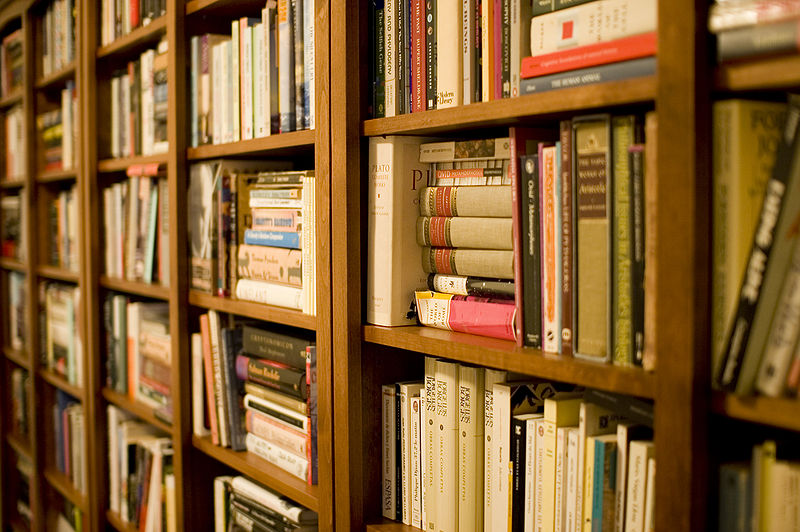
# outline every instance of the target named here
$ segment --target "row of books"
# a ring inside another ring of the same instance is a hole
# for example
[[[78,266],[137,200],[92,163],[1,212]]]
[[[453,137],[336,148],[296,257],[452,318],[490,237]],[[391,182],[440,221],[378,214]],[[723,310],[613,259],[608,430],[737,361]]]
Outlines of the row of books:
[[[311,484],[317,484],[316,431],[316,352],[313,342],[263,329],[247,324],[235,323],[231,316],[224,325],[219,314],[212,310],[200,317],[200,332],[192,335],[194,432],[199,436],[210,435],[213,443],[239,451],[247,450]]]
[[[27,321],[26,317],[27,309],[26,286],[26,278],[24,274],[19,272],[12,271],[8,273],[8,289],[5,302],[7,305],[8,328],[3,331],[8,334],[7,343],[11,348],[19,351],[23,350],[26,345],[27,332],[26,327]]]
[[[740,532],[754,530],[783,531],[791,531],[800,529],[800,493],[797,488],[800,483],[800,464],[794,451],[795,446],[773,440],[769,440],[753,446],[751,460],[723,463],[719,471],[719,532]]]
[[[192,146],[226,143],[263,137],[273,134],[314,128],[315,104],[314,73],[314,0],[268,0],[260,18],[243,17],[232,21],[231,35],[206,34],[192,37],[190,43],[190,129]]]
[[[100,42],[102,46],[110,44],[115,40],[130,33],[134,29],[145,26],[166,13],[166,0],[102,0],[100,16],[101,17]]]
[[[26,437],[29,429],[29,410],[31,406],[30,400],[31,388],[30,374],[26,369],[16,367],[10,373],[10,400],[11,412],[9,428],[12,433],[22,437]]]
[[[163,38],[158,44],[156,49],[149,49],[142,53],[139,59],[128,62],[126,68],[115,71],[110,81],[110,106],[111,132],[109,150],[113,158],[164,153],[168,150],[167,129],[167,115],[168,95],[167,91],[168,41]]]
[[[52,407],[53,425],[55,440],[55,467],[70,480],[72,486],[80,493],[86,493],[88,482],[88,463],[85,445],[86,439],[86,432],[83,406],[73,398],[61,390],[56,390],[54,403]]]
[[[556,0],[479,2],[474,0],[429,2],[418,0],[378,0],[370,3],[370,26],[373,57],[370,63],[373,88],[373,112],[376,118],[518,96],[524,94],[610,80],[650,75],[655,72],[656,32],[656,0],[586,0],[567,2]]]
[[[44,282],[39,285],[40,316],[41,354],[42,365],[48,370],[65,379],[74,386],[82,387],[84,361],[82,343],[80,333],[82,312],[80,311],[81,299],[80,288],[76,285],[53,282]]]
[[[103,189],[104,248],[105,274],[110,277],[148,283],[156,283],[169,286],[169,210],[167,180],[156,164],[150,165],[137,165],[127,168],[128,179],[116,182]]]
[[[800,384],[800,239],[795,229],[800,213],[800,98],[791,95],[788,107],[754,102],[721,102],[715,107],[714,272],[714,383],[725,390],[745,395],[755,392],[773,397],[786,394],[797,396]],[[743,135],[738,145],[747,146],[738,153],[724,143],[736,134]],[[759,146],[748,146],[746,139],[759,139]]]
[[[717,36],[717,58],[721,63],[775,55],[796,54],[800,51],[798,43],[798,21],[800,21],[800,3],[794,0],[783,1],[765,0],[745,0],[736,2],[718,0],[710,6],[708,25],[710,32]]]
[[[6,97],[22,90],[24,82],[24,63],[23,34],[22,29],[17,29],[3,37],[0,46],[0,95]]]
[[[77,272],[80,266],[79,229],[80,223],[78,219],[80,212],[78,208],[79,194],[77,185],[73,184],[59,190],[47,199],[47,220],[49,232],[47,246],[47,261],[51,265]]]
[[[169,332],[169,307],[167,303],[134,301],[123,295],[110,293],[104,301],[104,316],[106,359],[106,386],[119,393],[127,395],[130,399],[153,408],[157,414],[171,420],[172,393],[171,370],[171,340]]]
[[[172,439],[160,433],[153,427],[134,418],[126,412],[109,404],[107,408],[108,429],[109,509],[123,521],[138,529],[156,532],[172,532],[177,531],[175,489],[175,481],[172,464],[173,456]]]
[[[25,134],[27,130],[23,106],[19,104],[13,106],[5,113],[4,117],[5,135],[4,139],[5,149],[5,170],[4,179],[7,180],[23,179],[27,173],[27,167]]]
[[[192,288],[224,297],[233,295],[239,299],[296,309],[312,315],[316,313],[316,249],[315,182],[313,170],[297,171],[268,171],[272,168],[285,168],[289,164],[278,162],[220,160],[194,165],[190,169],[188,222],[191,247]]]
[[[245,476],[221,476],[214,479],[214,508],[215,512],[214,532],[270,531],[275,530],[289,532],[309,532],[318,530],[318,513],[298,505],[292,501],[275,493]]]
[[[652,438],[652,405],[635,399],[538,380],[514,380],[506,372],[463,365],[427,357],[425,364],[425,379],[382,386],[382,515],[424,530],[563,530],[640,531],[653,529],[655,460]]]
[[[0,197],[0,256],[24,262],[26,258],[26,248],[24,240],[24,229],[27,223],[27,214],[26,195],[24,190],[17,193],[11,192]]]
[[[73,80],[69,80],[61,93],[61,107],[37,115],[37,126],[42,160],[39,168],[45,172],[49,171],[68,170],[74,168],[78,161],[77,152],[78,146],[77,135],[78,131],[77,96]]]
[[[74,0],[53,0],[46,6],[44,16],[41,20],[42,27],[41,56],[41,66],[43,76],[48,76],[63,69],[76,59],[76,19],[77,7]]]

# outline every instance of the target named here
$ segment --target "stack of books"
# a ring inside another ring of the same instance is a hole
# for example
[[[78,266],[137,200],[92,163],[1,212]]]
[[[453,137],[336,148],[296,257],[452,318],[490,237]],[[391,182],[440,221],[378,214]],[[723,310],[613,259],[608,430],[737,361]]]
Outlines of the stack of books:
[[[14,368],[11,372],[10,376],[11,390],[11,416],[10,431],[17,436],[25,438],[27,436],[29,428],[29,421],[28,414],[30,405],[31,390],[30,375],[27,370],[20,368]]]
[[[50,265],[60,267],[72,271],[78,271],[80,265],[78,232],[79,222],[78,218],[79,214],[78,206],[79,196],[77,185],[73,185],[62,189],[51,195],[47,204],[47,218],[49,233],[48,249],[47,259]]]
[[[214,486],[215,520],[214,532],[242,532],[254,530],[278,530],[296,532],[310,532],[318,529],[318,514],[301,506],[286,498],[278,495],[257,483],[243,476],[232,477],[228,476],[215,477]]]
[[[68,478],[75,489],[80,493],[86,493],[88,482],[88,465],[85,445],[86,439],[86,433],[83,406],[66,393],[60,390],[56,390],[56,399],[53,408],[53,427],[55,439],[55,467]]]
[[[75,28],[75,16],[78,10],[74,0],[54,0],[46,6],[45,14],[42,20],[42,39],[41,46],[42,74],[46,77],[63,69],[70,63],[75,60],[76,49]]]
[[[27,321],[26,315],[27,311],[26,284],[25,274],[13,271],[8,273],[8,290],[6,303],[8,307],[8,344],[12,349],[21,350],[25,347],[27,335],[26,327]]]
[[[134,29],[146,26],[154,20],[166,13],[166,0],[101,0],[101,20],[100,43],[103,46],[110,44],[115,40],[130,33]]]
[[[74,82],[70,80],[61,92],[61,107],[39,114],[37,120],[38,137],[42,156],[41,170],[45,172],[71,169],[75,167],[78,159],[77,154],[77,95],[75,89]]]
[[[314,71],[314,0],[268,0],[260,18],[243,17],[232,21],[230,36],[210,34],[195,36],[190,40],[191,145],[218,144],[263,137],[273,134],[314,128],[315,106]]]
[[[153,427],[135,419],[127,413],[109,404],[107,408],[108,423],[109,510],[119,517],[122,522],[128,523],[139,530],[163,532],[176,530],[175,478],[172,469],[173,450],[171,438],[162,435]]]
[[[506,372],[426,358],[424,380],[383,385],[382,392],[382,512],[384,516],[424,530],[587,530],[652,530],[655,486],[655,462],[652,435],[652,405],[635,399],[538,380],[508,381]]]
[[[110,81],[110,119],[111,123],[110,154],[114,158],[164,153],[168,150],[167,131],[167,56],[168,48],[167,39],[162,39],[156,48],[143,52],[139,59],[129,62],[126,68],[116,71]]]
[[[800,3],[793,0],[784,1],[766,0],[746,0],[734,2],[718,0],[710,6],[708,26],[710,31],[717,36],[717,56],[719,63],[778,55],[796,54],[800,51],[798,23],[800,19]]]
[[[23,106],[20,104],[14,106],[6,112],[4,117],[5,129],[5,169],[4,180],[12,180],[23,179],[27,173],[27,163],[25,133],[27,131]]]
[[[210,433],[213,443],[239,451],[246,449],[311,484],[317,483],[316,432],[316,351],[312,341],[262,329],[248,324],[236,324],[232,320],[223,328],[216,310],[200,317],[201,333],[193,335],[193,388],[195,433],[201,436]]]
[[[128,179],[114,183],[103,190],[103,205],[105,252],[105,274],[110,277],[151,284],[158,283],[167,287],[169,283],[169,249],[168,194],[167,181],[163,171],[159,171],[158,164],[130,166],[127,171]]]
[[[107,296],[104,303],[104,323],[106,331],[106,386],[119,393],[127,395],[130,399],[153,408],[156,414],[169,421],[171,417],[171,340],[169,332],[169,308],[168,303],[133,301],[123,295],[111,293]]]
[[[22,90],[24,80],[23,75],[24,71],[23,34],[22,29],[18,29],[3,37],[0,47],[0,93],[4,98]]]
[[[80,332],[81,328],[80,290],[78,286],[53,282],[44,282],[39,285],[40,310],[41,352],[42,365],[48,370],[66,379],[70,384],[80,387],[83,381],[83,365],[84,361]]]
[[[25,261],[26,256],[23,235],[23,231],[26,226],[27,208],[25,190],[18,193],[11,193],[0,198],[0,254],[2,257],[9,258],[19,261]]]

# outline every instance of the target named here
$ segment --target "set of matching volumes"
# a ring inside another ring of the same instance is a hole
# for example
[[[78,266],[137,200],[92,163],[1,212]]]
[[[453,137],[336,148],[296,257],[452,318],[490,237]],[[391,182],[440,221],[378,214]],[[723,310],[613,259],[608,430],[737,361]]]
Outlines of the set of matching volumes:
[[[74,386],[81,387],[83,380],[83,368],[84,359],[80,332],[82,328],[80,307],[81,303],[80,288],[75,285],[52,282],[44,282],[39,285],[40,333],[41,362],[44,368],[65,379]]]
[[[5,302],[7,304],[8,328],[5,332],[9,336],[6,340],[8,344],[11,348],[19,351],[25,347],[27,335],[26,326],[27,320],[26,316],[27,308],[27,304],[25,282],[25,274],[13,271],[8,273],[8,289]]]
[[[5,113],[4,117],[5,135],[4,139],[5,149],[5,172],[3,177],[6,181],[23,179],[27,172],[27,155],[25,137],[26,130],[24,110],[22,104],[17,104],[12,107]]]
[[[162,39],[158,44],[156,49],[150,49],[142,53],[139,59],[128,62],[126,67],[116,71],[110,81],[110,108],[111,130],[109,151],[111,156],[115,158],[164,153],[168,151],[167,128],[167,111],[168,99],[167,86],[168,44],[166,39]]]
[[[771,56],[800,53],[800,30],[797,26],[800,22],[800,3],[796,0],[748,0],[736,2],[719,0],[710,6],[708,25],[710,32],[717,36],[717,58],[720,63]]]
[[[292,532],[311,532],[318,530],[318,516],[316,512],[311,511],[243,476],[221,476],[214,479],[214,532],[254,532],[269,531]]]
[[[79,251],[79,236],[78,232],[79,222],[78,218],[79,214],[78,206],[79,196],[77,185],[72,185],[59,191],[47,199],[47,221],[49,232],[49,239],[47,243],[47,262],[51,265],[77,272],[80,266]]]
[[[238,451],[247,450],[310,484],[317,484],[316,427],[316,347],[307,340],[262,329],[248,323],[235,323],[231,317],[225,327],[214,310],[200,316],[200,333],[192,334],[194,433],[199,436],[211,435],[212,443]]]
[[[171,339],[169,333],[169,308],[167,303],[134,301],[123,295],[111,293],[105,298],[103,310],[105,333],[106,363],[106,385],[116,392],[127,396],[132,400],[154,409],[155,413],[165,419],[171,419],[172,402],[171,383]]]
[[[169,248],[168,193],[166,177],[157,164],[131,166],[127,170],[128,179],[116,182],[103,190],[103,210],[105,254],[105,274],[110,277],[166,286],[169,284]]]
[[[11,391],[10,399],[11,411],[11,417],[9,427],[10,432],[23,438],[27,437],[29,426],[28,410],[30,406],[31,388],[30,375],[28,371],[22,368],[17,367],[10,371],[9,379]]]
[[[314,128],[315,106],[314,71],[314,0],[268,0],[260,18],[243,17],[231,22],[231,35],[206,34],[192,37],[190,41],[190,145],[219,144],[264,137],[274,134]]]
[[[136,529],[148,532],[177,532],[177,521],[175,495],[175,481],[172,464],[173,452],[171,439],[159,433],[154,427],[138,420],[126,412],[112,405],[107,405],[108,433],[109,510]]]
[[[18,29],[4,36],[0,45],[0,96],[7,97],[17,92],[22,90],[24,82],[23,76],[24,72],[23,33],[21,29]]]
[[[41,74],[45,77],[64,69],[75,60],[76,55],[75,22],[75,17],[78,9],[74,0],[54,0],[46,6],[44,16],[41,20],[42,27],[41,56]]]
[[[101,0],[101,20],[100,41],[101,47],[110,44],[115,40],[130,33],[135,29],[149,24],[157,18],[163,16],[166,12],[166,0]]]
[[[382,386],[382,515],[424,530],[462,531],[476,530],[507,531],[538,530],[547,531],[653,531],[655,461],[652,437],[652,406],[639,400],[537,380],[512,381],[504,371],[474,367],[428,357],[425,363],[425,380],[404,382]]]
[[[745,395],[755,392],[772,397],[786,395],[797,396],[800,385],[800,244],[796,228],[800,213],[800,98],[790,94],[788,107],[754,102],[720,102],[716,104],[714,219],[715,226],[714,301],[714,351],[715,383],[725,390]],[[748,139],[758,139],[758,149],[752,145],[738,153],[725,143],[729,136],[741,135],[737,146],[747,146]],[[731,169],[730,165],[741,160],[746,166]],[[719,278],[721,272],[729,263],[731,268]],[[734,133],[721,131],[725,127]],[[757,218],[753,216],[760,206]]]
[[[721,464],[719,474],[719,532],[742,532],[755,530],[781,532],[797,530],[800,526],[800,464],[797,460],[796,447],[781,441],[769,440],[753,446],[750,461],[729,462]]]
[[[21,192],[4,195],[0,199],[0,256],[13,259],[19,261],[24,261],[26,256],[23,231],[27,223],[27,214],[26,197],[24,191],[19,191]]]
[[[419,0],[371,0],[370,25],[373,56],[370,66],[373,91],[373,116],[379,117],[444,108],[549,90],[655,74],[656,32],[656,0],[534,0],[438,0],[434,2]]]
[[[78,145],[77,140],[77,95],[73,81],[69,80],[61,93],[61,107],[39,114],[37,120],[38,137],[42,158],[40,162],[40,170],[46,172],[73,169],[77,164],[78,159],[77,154]]]
[[[53,425],[55,440],[55,467],[69,479],[73,487],[80,493],[86,493],[88,482],[88,465],[85,449],[86,433],[83,406],[66,393],[60,390],[56,390],[54,403],[52,407]]]
[[[188,218],[191,254],[192,288],[222,297],[234,296],[238,299],[295,309],[311,315],[316,314],[316,259],[315,182],[313,170],[289,171],[269,171],[278,168],[286,168],[288,163],[265,161],[243,161],[221,160],[193,165],[190,170]]]

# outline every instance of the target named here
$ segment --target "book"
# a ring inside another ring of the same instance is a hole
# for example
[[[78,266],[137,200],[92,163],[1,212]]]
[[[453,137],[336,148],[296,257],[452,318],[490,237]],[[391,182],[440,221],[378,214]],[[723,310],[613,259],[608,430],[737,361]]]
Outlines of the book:
[[[420,382],[403,382],[397,384],[398,393],[397,398],[400,403],[400,439],[402,447],[400,452],[401,456],[401,476],[400,481],[403,489],[402,502],[402,522],[408,525],[412,524],[412,495],[413,485],[412,478],[413,472],[411,427],[413,414],[411,399],[418,396],[424,384]]]
[[[558,445],[557,432],[560,428],[578,425],[579,420],[580,406],[582,399],[581,395],[563,394],[550,398],[544,398],[544,432],[542,440],[543,444],[542,482],[545,487],[541,496],[541,511],[542,531],[552,531],[556,529],[556,508],[557,504],[555,487],[557,483],[557,457],[559,452]]]
[[[648,462],[654,455],[654,446],[652,441],[640,440],[630,441],[629,450],[629,464],[627,484],[628,489],[625,515],[626,521],[625,530],[633,532],[644,531],[644,520],[645,502],[647,487],[647,474]]]
[[[460,106],[463,101],[463,65],[460,42],[462,34],[462,18],[459,3],[455,1],[438,0],[436,4],[436,57],[437,109]]]
[[[461,216],[448,217],[443,216],[435,217],[418,217],[416,225],[417,243],[421,246],[448,247],[482,249],[512,249],[512,227],[511,218],[481,218]]]
[[[395,421],[395,404],[396,398],[395,385],[382,385],[382,505],[382,515],[389,519],[395,519],[400,502],[395,497],[397,480],[395,465],[395,432],[397,428]]]
[[[520,235],[521,239],[517,249],[520,256],[521,280],[517,306],[521,309],[523,321],[523,344],[537,349],[542,346],[541,271],[541,232],[540,227],[541,197],[539,177],[539,159],[537,153],[520,158]]]
[[[464,332],[503,339],[515,340],[515,308],[512,301],[503,299],[495,300],[470,296],[461,296],[428,291],[415,291],[417,315],[420,322],[425,325],[443,329]]]
[[[258,281],[247,279],[238,279],[236,286],[236,298],[247,301],[251,301],[263,304],[278,306],[298,310],[302,309],[303,288],[288,286],[278,283],[263,281]]]
[[[425,409],[423,417],[424,459],[422,470],[424,471],[422,489],[423,498],[422,505],[424,509],[423,530],[435,530],[437,519],[437,499],[436,466],[439,465],[437,444],[438,444],[436,425],[437,404],[436,399],[437,392],[436,377],[436,359],[432,357],[425,357],[424,391],[425,399]]]
[[[789,20],[748,26],[722,31],[717,34],[717,58],[719,62],[726,62],[756,57],[795,53],[800,49],[798,45],[798,19]]]
[[[751,498],[752,494],[750,465],[746,463],[725,463],[720,466],[719,475],[719,529],[734,532],[749,530],[751,521]]]
[[[513,279],[513,252],[509,250],[480,250],[461,248],[446,248],[422,247],[421,251],[423,271],[427,274],[433,273],[462,275],[506,279]]]
[[[474,277],[453,275],[437,274],[429,274],[428,279],[428,288],[430,291],[439,292],[456,295],[482,297],[493,299],[514,299],[515,284],[513,281],[497,279],[497,280]]]
[[[615,507],[614,516],[615,520],[614,529],[617,532],[624,532],[625,528],[625,517],[627,490],[627,483],[629,459],[629,453],[628,453],[630,442],[634,440],[641,440],[652,439],[652,428],[645,425],[640,425],[630,421],[622,421],[617,426],[617,450],[615,500]]]
[[[459,365],[455,363],[437,360],[435,373],[436,377],[436,424],[438,428],[436,436],[435,450],[440,467],[434,470],[436,510],[436,529],[444,531],[457,530],[459,513],[458,502],[458,424],[458,399]]]
[[[459,369],[458,400],[458,531],[482,530],[483,525],[483,466],[482,462],[484,439],[484,395],[485,369],[461,365]]]
[[[457,141],[426,142],[419,146],[419,162],[426,163],[506,159],[510,159],[510,138],[493,138],[491,139],[480,139]]]
[[[510,218],[512,214],[511,204],[512,190],[510,186],[496,185],[487,185],[485,186],[447,186],[425,187],[420,190],[419,200],[420,210],[419,215],[426,217],[477,217]]]
[[[717,33],[736,28],[768,23],[797,17],[800,13],[800,7],[794,1],[787,2],[768,0],[750,0],[745,2],[717,2],[711,5],[709,10],[708,27],[710,32]]]
[[[572,165],[573,159],[572,124],[571,120],[562,120],[559,125],[559,141],[558,148],[560,159],[560,218],[561,224],[559,229],[560,241],[560,294],[561,306],[560,329],[561,355],[566,357],[572,356],[574,351],[574,316],[573,312],[574,302],[574,235],[575,213],[574,202],[575,194],[573,178],[574,170]]]
[[[530,78],[522,80],[520,86],[521,95],[547,92],[553,90],[584,86],[600,83],[623,80],[654,75],[656,70],[656,58],[651,56],[614,63],[594,66]]]

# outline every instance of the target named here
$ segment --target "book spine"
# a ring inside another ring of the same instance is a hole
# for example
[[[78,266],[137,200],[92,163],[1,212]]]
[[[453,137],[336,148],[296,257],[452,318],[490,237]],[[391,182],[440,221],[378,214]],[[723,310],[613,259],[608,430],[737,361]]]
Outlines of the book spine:
[[[438,81],[437,76],[438,69],[437,64],[437,28],[438,24],[437,17],[437,4],[438,0],[426,0],[425,5],[425,33],[426,37],[425,44],[426,68],[426,109],[431,110],[437,108]]]
[[[425,0],[411,0],[410,10],[411,20],[411,32],[410,55],[412,72],[411,81],[411,85],[412,95],[410,112],[418,112],[426,110],[427,106],[426,101],[426,82],[427,76],[425,46],[426,41],[425,30]]]
[[[269,282],[258,281],[254,281],[247,279],[241,279],[237,282],[236,291],[236,298],[248,301],[300,310],[301,306],[302,289]]]
[[[248,19],[244,18],[240,20],[241,44],[241,84],[240,88],[241,98],[241,118],[242,140],[254,139],[253,85],[253,27],[248,24]]]
[[[513,476],[509,495],[511,518],[510,524],[512,532],[523,531],[525,518],[525,502],[527,475],[526,477],[527,436],[526,432],[527,424],[526,420],[514,417],[511,422],[511,446],[509,459],[513,462],[512,471]]]
[[[652,442],[640,441],[631,441],[629,452],[629,470],[627,483],[628,487],[625,517],[626,521],[625,530],[644,530],[644,506],[646,494],[647,468],[648,458],[652,456],[653,449]]]
[[[269,95],[268,91],[266,70],[267,66],[266,47],[266,25],[262,22],[255,24],[252,29],[252,76],[253,94],[252,98],[253,112],[253,134],[255,138],[262,138],[268,136],[270,131],[269,127],[268,102]]]
[[[482,530],[483,516],[481,469],[481,462],[479,458],[483,453],[484,431],[484,369],[462,366],[459,370],[458,401],[458,530],[464,532]]]
[[[520,158],[521,188],[520,194],[521,206],[521,244],[522,274],[521,278],[522,288],[522,296],[524,343],[531,347],[540,348],[542,344],[542,331],[541,290],[541,284],[540,205],[539,162],[538,153]]]
[[[398,383],[398,399],[400,407],[400,421],[399,425],[400,437],[400,446],[401,475],[399,480],[400,488],[402,491],[402,509],[401,507],[403,525],[411,525],[411,501],[410,497],[411,487],[411,461],[410,450],[411,446],[410,433],[410,391],[407,386]]]
[[[751,57],[787,53],[796,53],[800,48],[798,40],[800,33],[800,20],[790,20],[785,22],[778,22],[766,25],[754,25],[722,32],[717,35],[717,58],[719,62],[729,61]]]
[[[374,38],[373,45],[373,49],[375,64],[374,68],[375,78],[373,83],[374,89],[374,101],[373,106],[375,118],[381,118],[385,116],[386,93],[385,78],[386,70],[385,39],[385,4],[384,0],[372,0],[374,15],[373,24],[374,28],[373,32]]]
[[[437,273],[508,279],[513,279],[513,252],[504,250],[479,250],[448,248],[434,248],[422,247],[422,263],[425,273]]]
[[[424,378],[425,398],[424,425],[423,434],[424,438],[425,456],[423,482],[423,505],[424,509],[423,530],[436,530],[437,514],[437,491],[438,487],[435,481],[439,464],[438,458],[436,418],[436,410],[437,406],[436,399],[437,390],[436,385],[436,359],[431,357],[425,357],[425,374]]]
[[[274,247],[297,250],[301,249],[300,233],[294,232],[272,231],[258,231],[247,228],[244,232],[244,244],[256,246],[267,246]]]
[[[512,222],[510,218],[445,217],[418,217],[417,222],[417,241],[420,246],[453,247],[458,247],[482,249],[512,249]]]
[[[494,16],[494,11],[493,2],[498,0],[481,0],[481,100],[485,102],[494,99],[493,56],[494,58],[494,28],[493,24]]]
[[[540,532],[544,530],[545,516],[544,507],[545,493],[551,488],[552,484],[547,483],[545,479],[545,454],[546,450],[545,437],[545,427],[546,423],[544,419],[537,419],[534,424],[536,431],[535,439],[536,443],[534,459],[535,482],[534,495],[534,530]]]
[[[305,88],[303,93],[304,99],[304,127],[307,129],[315,129],[316,106],[315,65],[315,27],[316,19],[315,0],[304,0],[303,4],[304,10],[304,39],[303,46],[304,70],[303,79]]]
[[[559,178],[557,166],[557,147],[539,143],[539,164],[541,228],[542,310],[542,347],[545,352],[560,353],[560,306],[561,286],[559,282],[560,256],[560,234],[559,213],[560,203],[558,182]]]
[[[502,24],[501,47],[501,70],[502,98],[508,98],[511,94],[511,49],[512,45],[511,38],[511,5],[513,0],[503,0],[502,5]]]
[[[462,101],[464,105],[474,103],[474,99],[476,76],[474,55],[476,51],[473,41],[475,34],[475,6],[476,0],[461,0],[461,30],[462,72]]]
[[[439,0],[437,4],[436,21],[437,49],[436,54],[437,108],[455,107],[462,104],[462,63],[459,43],[461,32],[461,15],[458,2],[454,0]]]
[[[386,0],[384,11],[384,46],[385,68],[385,116],[390,117],[399,114],[398,102],[397,43],[397,34],[398,2],[403,0]]]
[[[395,489],[396,511],[394,520],[401,522],[403,517],[403,509],[404,487],[402,480],[402,458],[403,442],[401,432],[401,413],[402,411],[400,399],[400,384],[394,384],[396,394],[394,419],[395,431],[395,450],[394,457],[395,479],[394,491]]]
[[[282,391],[302,400],[306,400],[308,391],[305,383],[306,378],[305,370],[298,370],[269,360],[255,358],[240,354],[236,358],[235,364],[236,368],[236,375],[241,379]]]
[[[561,192],[560,199],[560,223],[561,295],[561,325],[560,329],[561,345],[561,355],[566,356],[573,356],[573,321],[574,251],[573,246],[574,227],[574,198],[572,156],[573,154],[571,121],[565,120],[560,123],[560,188]]]
[[[203,345],[203,358],[204,362],[205,386],[207,401],[207,410],[209,417],[209,421],[211,432],[212,442],[216,445],[220,445],[217,411],[215,394],[216,386],[214,376],[214,369],[211,342],[211,333],[209,319],[209,314],[203,314],[200,318],[200,322]]]
[[[492,185],[474,187],[468,186],[455,187],[445,186],[427,187],[422,190],[419,197],[420,211],[421,216],[449,216],[510,218],[512,214],[512,187],[500,185],[493,186]],[[512,175],[514,170],[512,162]]]
[[[265,25],[267,50],[266,54],[267,58],[267,65],[266,72],[267,78],[266,82],[267,88],[267,117],[270,133],[278,133],[280,130],[280,81],[279,30],[277,12],[277,6],[268,4],[262,13],[262,19]]]
[[[629,147],[629,155],[631,198],[630,210],[632,251],[631,286],[632,321],[633,361],[634,366],[642,366],[644,354],[644,311],[645,299],[644,286],[645,264],[644,256],[645,244],[644,193],[644,145],[637,144]]]
[[[294,131],[296,127],[294,73],[294,51],[293,26],[291,8],[291,0],[278,0],[277,24],[278,28],[278,49],[279,57],[278,64],[279,86],[280,128],[280,133]]]
[[[521,82],[520,91],[522,95],[545,92],[565,88],[584,86],[599,83],[624,80],[651,75],[655,73],[656,57],[646,57],[627,61],[591,67],[527,79]]]
[[[301,269],[302,271],[301,256],[300,250],[243,244],[238,247],[238,274],[239,278],[249,279],[259,281],[268,281],[282,283],[298,287],[302,286]]]
[[[295,110],[296,130],[305,129],[307,126],[305,122],[305,85],[304,76],[305,62],[303,41],[304,35],[304,11],[303,6],[306,0],[291,0],[293,30],[294,62],[293,68],[294,82]]]
[[[501,99],[503,96],[503,19],[504,6],[508,0],[494,0],[492,4],[493,11],[492,26],[493,36],[493,46],[492,48],[493,54],[490,60],[493,64],[492,72],[493,78],[493,99]]]
[[[457,296],[432,292],[416,292],[416,298],[418,318],[423,325],[444,329],[515,341],[515,326],[514,322],[515,308],[511,301],[495,300],[500,302],[467,296]]]
[[[430,274],[428,277],[428,289],[435,292],[441,292],[447,294],[466,296],[471,296],[496,299],[514,299],[515,283],[511,281],[495,280],[463,276],[457,276],[437,274]]]
[[[436,365],[436,417],[438,429],[437,434],[437,459],[440,465],[435,476],[436,486],[436,503],[437,507],[436,530],[444,532],[458,530],[458,396],[459,364],[437,360]]]
[[[308,461],[304,458],[296,456],[258,437],[251,433],[247,433],[245,441],[247,451],[257,455],[302,480],[310,483],[310,478],[309,474],[310,470]]]
[[[382,515],[388,519],[394,519],[396,515],[395,485],[397,481],[395,477],[395,432],[397,428],[395,424],[395,404],[396,398],[394,385],[382,385],[382,392],[382,507]]]
[[[410,482],[410,524],[415,527],[420,527],[421,523],[421,508],[422,500],[421,485],[422,481],[421,472],[421,461],[422,457],[421,444],[421,427],[420,410],[422,402],[420,396],[410,397],[410,467],[411,469],[409,478]]]

